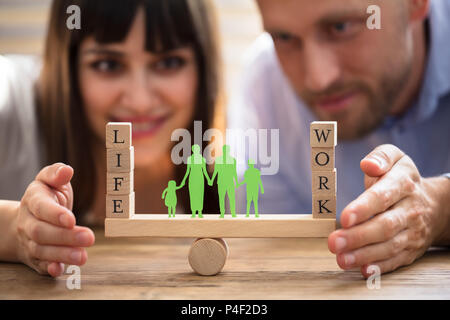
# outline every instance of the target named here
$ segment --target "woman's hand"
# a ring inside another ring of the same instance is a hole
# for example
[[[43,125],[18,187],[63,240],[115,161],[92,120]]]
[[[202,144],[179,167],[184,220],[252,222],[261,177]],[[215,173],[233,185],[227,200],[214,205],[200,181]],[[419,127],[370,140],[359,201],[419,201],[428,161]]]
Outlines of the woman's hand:
[[[49,274],[54,277],[61,275],[64,270],[63,263],[74,265],[83,265],[87,259],[87,253],[84,247],[88,247],[94,244],[95,238],[93,233],[89,228],[76,226],[76,221],[72,212],[73,198],[73,193],[70,181],[74,172],[71,167],[60,163],[56,163],[41,170],[34,181],[30,184],[22,197],[14,225],[14,231],[17,237],[17,255],[20,261],[29,266],[41,274]]]

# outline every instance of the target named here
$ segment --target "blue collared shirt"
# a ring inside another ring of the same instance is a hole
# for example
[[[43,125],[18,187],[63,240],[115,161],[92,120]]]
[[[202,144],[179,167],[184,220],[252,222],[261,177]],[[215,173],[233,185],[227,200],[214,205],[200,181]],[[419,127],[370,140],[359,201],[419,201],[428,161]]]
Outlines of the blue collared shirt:
[[[257,128],[280,129],[278,174],[262,176],[265,192],[259,199],[259,213],[311,213],[311,183],[309,129],[310,122],[316,120],[314,116],[294,92],[284,75],[277,59],[272,40],[267,33],[256,40],[246,57],[246,67],[228,110],[228,128]],[[403,150],[414,161],[422,176],[427,177],[439,175],[450,171],[450,0],[432,0],[429,15],[429,47],[424,78],[418,98],[401,118],[387,117],[382,125],[367,136],[357,141],[339,141],[336,150],[337,186],[337,203],[338,219],[342,209],[364,191],[364,176],[360,169],[360,160],[377,146],[383,144],[393,144]],[[237,195],[238,213],[245,213],[245,189],[240,187]],[[238,171],[241,182],[247,159],[241,159],[238,163]]]

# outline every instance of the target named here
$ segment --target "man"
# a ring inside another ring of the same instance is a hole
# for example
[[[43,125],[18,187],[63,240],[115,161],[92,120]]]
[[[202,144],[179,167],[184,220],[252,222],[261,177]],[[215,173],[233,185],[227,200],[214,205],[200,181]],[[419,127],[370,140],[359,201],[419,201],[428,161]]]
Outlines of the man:
[[[217,174],[217,181],[219,198],[220,218],[224,218],[225,210],[225,196],[228,195],[229,202],[229,206],[231,211],[232,217],[236,217],[235,204],[235,191],[238,184],[238,180],[236,166],[236,160],[230,156],[230,145],[223,145],[223,152],[222,156],[216,158],[215,162],[213,175],[209,182],[210,187],[212,185]]]
[[[430,245],[450,245],[450,179],[442,175],[450,170],[450,45],[448,39],[450,32],[450,0],[398,0],[394,1],[368,0],[257,0],[267,34],[259,38],[249,52],[244,76],[229,110],[229,128],[249,128],[253,127],[279,129],[280,139],[279,173],[264,177],[266,193],[260,204],[260,213],[311,213],[311,175],[309,161],[309,123],[315,120],[338,121],[338,147],[336,147],[338,217],[342,228],[332,233],[328,238],[329,250],[336,254],[338,265],[344,269],[359,268],[365,277],[369,276],[368,265],[377,264],[382,274],[411,263],[422,255]],[[378,5],[381,10],[381,29],[370,30],[366,25],[368,5]]]

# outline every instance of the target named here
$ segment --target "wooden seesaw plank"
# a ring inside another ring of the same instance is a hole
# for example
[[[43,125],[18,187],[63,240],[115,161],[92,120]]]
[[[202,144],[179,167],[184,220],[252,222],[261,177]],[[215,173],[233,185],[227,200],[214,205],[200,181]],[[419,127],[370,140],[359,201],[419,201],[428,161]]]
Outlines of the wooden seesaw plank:
[[[209,238],[282,238],[293,237],[297,238],[306,237],[326,237],[336,229],[336,219],[313,219],[312,214],[302,214],[298,215],[286,214],[266,214],[262,215],[258,218],[253,217],[246,218],[244,214],[234,218],[227,214],[225,218],[221,218],[216,214],[204,214],[204,218],[191,218],[189,214],[180,214],[173,218],[168,218],[167,214],[136,214],[127,219],[105,218],[105,237],[186,237]]]

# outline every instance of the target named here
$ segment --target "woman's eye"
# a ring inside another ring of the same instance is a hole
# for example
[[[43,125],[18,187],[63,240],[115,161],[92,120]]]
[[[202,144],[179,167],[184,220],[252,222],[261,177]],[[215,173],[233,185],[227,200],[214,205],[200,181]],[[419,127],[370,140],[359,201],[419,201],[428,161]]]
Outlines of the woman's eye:
[[[99,60],[93,63],[92,62],[92,67],[96,70],[100,72],[107,73],[113,73],[119,71],[121,67],[121,65],[118,61],[105,59],[106,60]]]
[[[173,56],[171,57],[166,57],[161,59],[154,64],[154,66],[156,70],[165,71],[177,70],[184,66],[186,62],[184,58]]]

